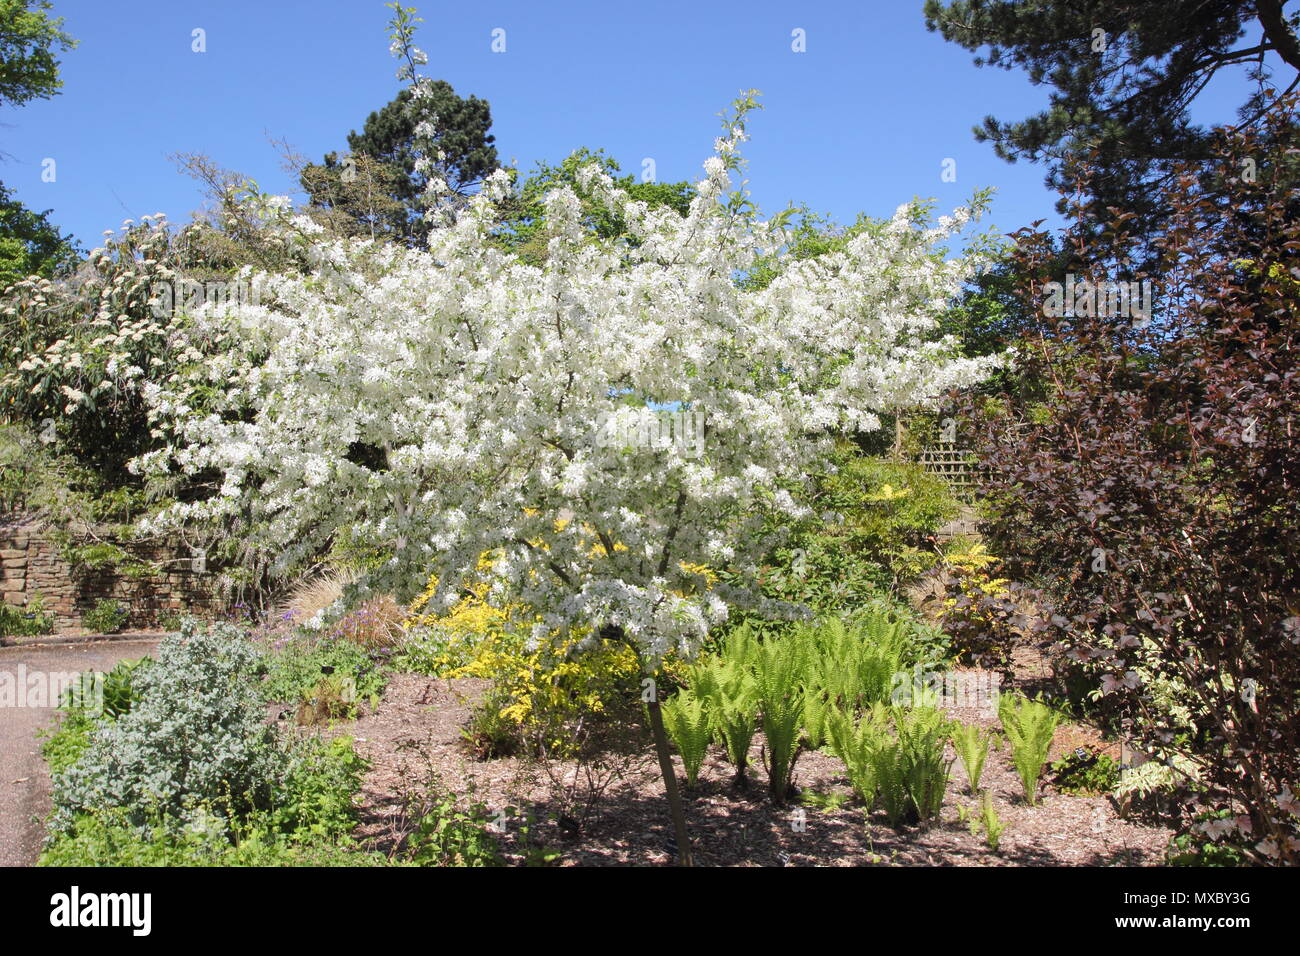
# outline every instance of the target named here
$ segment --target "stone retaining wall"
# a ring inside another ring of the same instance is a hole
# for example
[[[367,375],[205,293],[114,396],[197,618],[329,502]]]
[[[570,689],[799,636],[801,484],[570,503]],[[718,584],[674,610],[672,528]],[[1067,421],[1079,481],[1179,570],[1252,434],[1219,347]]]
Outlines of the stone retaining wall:
[[[144,579],[125,576],[112,569],[75,568],[65,560],[40,519],[26,514],[0,514],[0,595],[7,604],[24,607],[35,593],[43,595],[45,608],[56,616],[56,630],[65,631],[81,628],[81,615],[103,599],[116,599],[131,610],[127,627],[152,627],[169,612],[215,610],[219,604],[215,573],[195,571],[189,553],[175,548],[134,548],[131,553],[143,559],[160,563],[161,572]]]

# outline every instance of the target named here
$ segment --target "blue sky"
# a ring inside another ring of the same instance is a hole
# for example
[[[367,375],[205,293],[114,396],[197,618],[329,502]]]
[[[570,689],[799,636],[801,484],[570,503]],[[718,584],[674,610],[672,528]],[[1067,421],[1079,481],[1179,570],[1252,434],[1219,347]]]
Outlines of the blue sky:
[[[883,216],[913,196],[933,197],[951,208],[982,186],[998,188],[989,222],[1005,232],[1052,213],[1040,166],[1004,163],[970,133],[986,113],[1016,120],[1042,107],[1047,95],[1017,72],[975,67],[966,51],[925,30],[920,0],[723,4],[661,0],[652,4],[497,2],[449,5],[407,0],[424,18],[416,41],[430,54],[427,74],[490,101],[500,158],[529,170],[538,158],[557,162],[577,147],[603,148],[632,173],[653,157],[660,180],[696,179],[719,128],[717,115],[744,87],[762,90],[765,109],[753,119],[748,150],[752,196],[772,213],[794,199],[846,223],[860,211]],[[90,249],[125,219],[162,211],[179,223],[202,204],[201,190],[167,158],[174,152],[199,152],[257,181],[264,190],[296,195],[270,137],[285,140],[310,159],[346,146],[345,136],[399,89],[385,34],[389,11],[380,0],[55,0],[55,11],[81,45],[62,57],[63,94],[0,112],[0,177],[28,207],[53,210],[52,220]],[[1237,84],[1217,81],[1198,105],[1198,115],[1224,122],[1243,96]],[[506,53],[491,52],[492,30],[505,29]],[[56,160],[56,182],[41,182],[42,161]],[[191,51],[193,29],[206,31],[206,53]],[[806,31],[806,53],[791,51],[794,29]],[[956,182],[941,181],[942,163],[956,160]]]

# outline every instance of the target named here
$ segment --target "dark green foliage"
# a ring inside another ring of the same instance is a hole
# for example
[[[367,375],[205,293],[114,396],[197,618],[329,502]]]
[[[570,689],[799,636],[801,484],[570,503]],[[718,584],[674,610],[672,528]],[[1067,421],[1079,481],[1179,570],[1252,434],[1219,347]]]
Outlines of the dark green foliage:
[[[347,138],[352,157],[327,154],[322,165],[309,165],[300,179],[313,204],[346,209],[339,197],[346,192],[343,176],[350,158],[352,165],[350,175],[372,177],[377,187],[386,191],[387,202],[375,211],[385,237],[417,245],[424,243],[427,232],[420,203],[427,177],[416,171],[415,130],[425,115],[437,114],[438,146],[446,155],[445,165],[450,175],[448,184],[454,192],[464,194],[499,165],[492,135],[489,103],[474,96],[462,99],[446,81],[434,81],[430,86],[433,95],[425,103],[425,114],[416,106],[409,89],[403,89],[391,102],[368,116],[361,132],[352,131]],[[384,169],[372,170],[362,165],[356,156],[368,157]]]
[[[0,638],[8,636],[36,636],[52,633],[55,622],[54,615],[45,610],[43,596],[37,592],[30,596],[26,605],[19,608],[0,601]]]
[[[63,84],[58,75],[57,51],[74,48],[77,42],[62,31],[63,19],[50,17],[48,13],[52,6],[47,0],[0,0],[0,105],[19,106],[34,99],[49,98],[57,94]]]
[[[100,599],[93,608],[82,615],[82,626],[91,634],[111,634],[122,630],[129,619],[130,611],[122,602],[112,599]]]
[[[895,591],[912,582],[935,563],[941,554],[932,534],[958,513],[958,503],[943,480],[924,471],[919,465],[862,455],[852,443],[841,443],[834,457],[836,472],[818,477],[810,502],[818,517],[792,529],[792,540],[773,554],[759,581],[766,596],[802,604],[817,613],[837,614],[877,602],[882,591]]]
[[[1076,163],[1087,160],[1097,169],[1089,187],[1101,203],[1137,213],[1147,223],[1163,222],[1166,211],[1152,185],[1171,182],[1173,165],[1182,160],[1209,161],[1213,134],[1191,118],[1191,108],[1210,78],[1225,71],[1243,74],[1258,83],[1240,108],[1243,123],[1250,124],[1300,73],[1300,52],[1294,15],[1288,21],[1283,12],[1284,0],[1248,4],[1237,0],[1093,0],[1052,0],[1030,3],[1014,0],[927,0],[924,10],[927,27],[977,54],[976,64],[1024,70],[1033,83],[1051,86],[1050,107],[1020,122],[1002,122],[990,115],[976,131],[977,139],[992,142],[999,156],[1012,162],[1024,158],[1050,164],[1049,184],[1064,195],[1073,188]]]
[[[16,281],[31,275],[49,278],[72,267],[80,259],[81,249],[72,235],[62,235],[48,219],[50,211],[38,213],[28,209],[10,194],[10,190],[0,182],[0,292]]]
[[[1090,795],[1108,794],[1121,778],[1119,764],[1107,754],[1094,752],[1081,748],[1050,764],[1050,769],[1055,787],[1063,793]]]

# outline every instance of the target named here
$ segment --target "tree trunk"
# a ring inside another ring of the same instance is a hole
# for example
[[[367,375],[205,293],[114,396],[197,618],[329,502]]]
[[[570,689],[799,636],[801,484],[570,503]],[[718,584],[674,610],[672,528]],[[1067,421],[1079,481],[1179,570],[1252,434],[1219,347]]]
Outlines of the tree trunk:
[[[666,795],[672,817],[678,851],[678,865],[687,867],[692,866],[692,858],[683,805],[679,791],[662,717],[661,708],[656,690],[652,698],[647,704],[655,747],[664,783]]]

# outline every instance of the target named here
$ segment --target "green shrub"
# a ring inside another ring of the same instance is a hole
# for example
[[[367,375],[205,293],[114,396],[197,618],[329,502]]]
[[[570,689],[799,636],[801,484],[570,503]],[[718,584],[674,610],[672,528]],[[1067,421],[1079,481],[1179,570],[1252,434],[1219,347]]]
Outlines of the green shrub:
[[[367,763],[355,750],[352,737],[338,737],[327,742],[310,736],[293,746],[287,773],[278,784],[273,808],[264,815],[267,823],[274,832],[287,835],[298,841],[346,841],[357,821],[355,797],[361,787]]]
[[[318,642],[298,638],[289,641],[267,656],[267,675],[263,690],[265,697],[272,701],[306,705],[316,713],[323,709],[326,717],[355,717],[357,702],[369,700],[373,706],[379,699],[387,682],[387,675],[381,663],[382,658],[347,640],[326,640]]]
[[[949,780],[952,761],[945,756],[950,722],[939,709],[928,707],[896,707],[891,708],[895,728],[901,748],[903,781],[911,805],[909,814],[922,824],[939,817]]]
[[[410,840],[410,856],[413,863],[422,866],[487,867],[501,865],[502,861],[498,840],[488,831],[486,808],[482,803],[476,803],[467,808],[461,808],[452,794],[439,793],[423,808],[417,829]]]
[[[97,716],[102,714],[114,719],[129,711],[134,701],[138,699],[139,687],[137,676],[149,662],[148,657],[135,660],[121,661],[106,673],[90,671],[81,673],[72,685],[64,690],[60,703],[61,709],[91,711]]]
[[[82,616],[83,627],[92,634],[109,634],[118,632],[125,626],[130,616],[130,610],[119,601],[112,599],[100,599],[91,610],[85,612]]]
[[[1109,755],[1079,748],[1052,764],[1050,768],[1056,788],[1064,793],[1094,795],[1109,793],[1119,783],[1120,771],[1118,763]]]
[[[43,595],[38,592],[33,592],[25,607],[15,607],[5,603],[0,603],[0,638],[8,636],[35,636],[53,633],[55,619],[53,613],[45,611]]]
[[[1058,713],[1042,701],[1007,695],[999,697],[998,710],[1003,729],[1010,744],[1012,761],[1021,781],[1026,799],[1032,805],[1037,803],[1038,780],[1048,755],[1060,717]]]
[[[897,591],[934,565],[939,555],[928,539],[932,533],[958,513],[959,506],[945,482],[918,465],[863,455],[852,443],[844,442],[836,450],[834,472],[819,477],[811,503],[818,515],[832,513],[838,517],[829,524],[819,518],[796,527],[792,542],[772,554],[763,578],[764,592],[770,597],[802,603],[818,613],[837,613],[865,604],[881,591]]]

